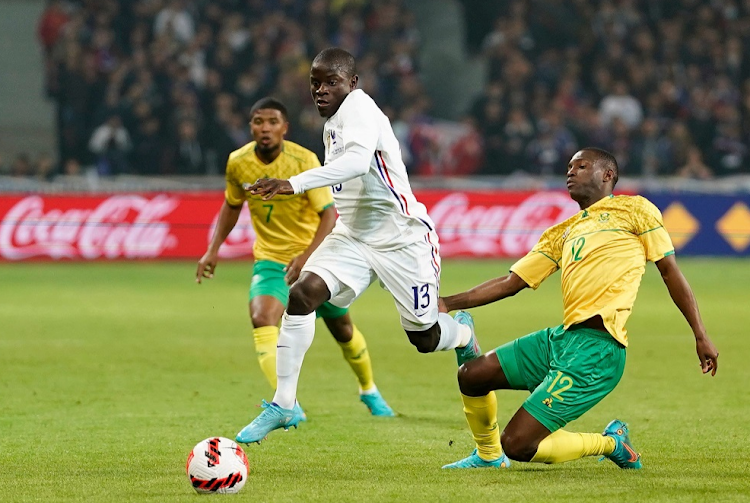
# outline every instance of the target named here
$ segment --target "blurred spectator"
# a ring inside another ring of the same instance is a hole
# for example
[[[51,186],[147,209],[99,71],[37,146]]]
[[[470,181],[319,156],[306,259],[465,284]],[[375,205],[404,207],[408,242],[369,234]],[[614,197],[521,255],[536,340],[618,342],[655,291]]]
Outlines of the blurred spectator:
[[[26,153],[19,153],[13,161],[10,168],[10,175],[16,177],[28,177],[33,176],[33,169],[31,161],[29,155]]]
[[[693,146],[688,150],[687,157],[687,162],[677,170],[678,176],[689,178],[703,179],[704,180],[709,179],[713,177],[713,172],[703,161],[701,152],[698,148]]]
[[[630,95],[626,84],[622,82],[617,82],[614,85],[612,94],[605,96],[602,100],[599,107],[602,120],[604,124],[611,125],[616,119],[620,119],[624,125],[631,129],[637,127],[641,122],[643,115],[641,104],[636,98]]]
[[[120,174],[129,172],[127,157],[132,148],[132,144],[129,133],[123,126],[119,115],[112,114],[106,121],[94,130],[89,142],[89,150],[95,155],[95,163],[98,173],[103,176]]]
[[[205,158],[204,148],[199,141],[197,127],[194,122],[186,120],[180,123],[178,129],[178,137],[175,146],[175,157],[171,164],[176,167],[179,174],[192,175],[201,175],[206,173]]]

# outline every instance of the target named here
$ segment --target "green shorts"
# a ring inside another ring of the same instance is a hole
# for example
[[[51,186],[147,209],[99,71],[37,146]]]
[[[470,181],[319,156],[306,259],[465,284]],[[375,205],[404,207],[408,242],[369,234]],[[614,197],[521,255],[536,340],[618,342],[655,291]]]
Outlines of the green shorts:
[[[566,331],[561,325],[529,334],[506,344],[495,350],[506,377],[513,389],[527,389],[532,392],[523,405],[524,409],[552,432],[583,415],[614,389],[623,374],[626,357],[626,348],[606,333],[594,329],[572,326]]]
[[[251,302],[254,297],[265,295],[273,296],[279,300],[286,309],[288,302],[289,288],[284,279],[285,274],[284,270],[285,264],[275,262],[266,260],[259,260],[254,263],[252,280],[249,292],[249,299]],[[338,307],[326,302],[316,310],[316,316],[328,319],[335,319],[345,315],[348,311],[347,309]]]

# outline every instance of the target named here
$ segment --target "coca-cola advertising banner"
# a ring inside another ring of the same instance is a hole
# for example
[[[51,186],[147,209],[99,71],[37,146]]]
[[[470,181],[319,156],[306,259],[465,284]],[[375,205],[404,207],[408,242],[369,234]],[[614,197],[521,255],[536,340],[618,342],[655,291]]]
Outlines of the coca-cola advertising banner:
[[[180,258],[197,259],[204,253],[216,223],[224,195],[220,192],[179,192],[102,195],[34,195],[0,196],[0,260],[13,261],[34,259],[75,260]],[[421,191],[416,195],[426,206],[437,227],[442,256],[520,257],[531,248],[543,230],[576,212],[578,208],[565,192]],[[220,250],[223,258],[250,257],[255,236],[248,212],[244,210],[237,225]]]
[[[0,196],[0,260],[73,260],[174,258],[197,259],[204,253],[213,231],[223,199],[222,192],[177,192],[173,193],[139,193],[104,195],[34,195]],[[466,191],[426,190],[417,192],[417,198],[426,205],[439,233],[441,256],[446,257],[519,257],[527,252],[546,228],[576,213],[578,208],[565,191]],[[677,250],[684,254],[735,255],[750,255],[750,199],[708,195],[665,196],[647,194],[661,209]],[[222,258],[250,257],[255,236],[248,211],[243,211],[236,226],[220,250]]]

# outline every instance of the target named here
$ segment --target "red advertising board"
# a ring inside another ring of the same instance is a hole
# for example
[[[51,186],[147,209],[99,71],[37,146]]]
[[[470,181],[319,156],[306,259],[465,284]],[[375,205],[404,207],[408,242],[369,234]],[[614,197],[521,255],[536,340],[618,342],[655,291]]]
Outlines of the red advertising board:
[[[197,259],[204,253],[217,219],[223,196],[222,192],[171,192],[167,193],[137,193],[94,195],[34,195],[0,196],[0,261],[35,260],[62,260],[186,258]],[[532,247],[543,230],[578,211],[578,207],[565,192],[418,191],[417,198],[426,205],[438,231],[442,257],[515,257],[523,255]],[[221,249],[221,256],[227,258],[247,257],[251,255],[255,235],[247,211],[243,211],[238,224]]]

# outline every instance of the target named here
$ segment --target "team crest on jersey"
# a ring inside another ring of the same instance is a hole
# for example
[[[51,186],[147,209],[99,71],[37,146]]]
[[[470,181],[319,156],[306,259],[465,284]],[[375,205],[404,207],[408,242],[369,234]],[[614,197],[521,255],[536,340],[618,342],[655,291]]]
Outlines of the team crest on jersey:
[[[330,155],[334,155],[339,153],[339,152],[343,151],[343,147],[340,143],[340,138],[334,130],[328,130],[328,136],[327,140],[328,148]]]
[[[605,213],[607,212],[600,214],[599,219],[600,222],[606,222],[608,221],[610,216],[609,213]]]

